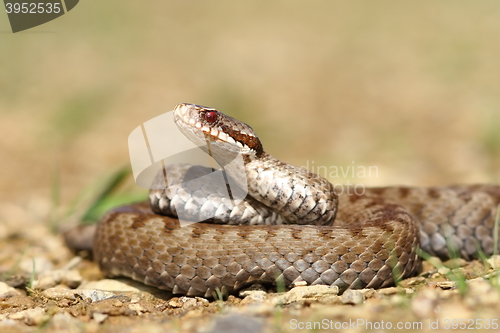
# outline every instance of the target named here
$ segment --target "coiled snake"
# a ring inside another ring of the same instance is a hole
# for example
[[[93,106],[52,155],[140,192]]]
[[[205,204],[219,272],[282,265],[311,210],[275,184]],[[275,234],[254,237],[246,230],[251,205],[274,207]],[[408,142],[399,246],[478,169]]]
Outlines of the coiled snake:
[[[229,211],[221,207],[223,200],[210,197],[208,202],[191,199],[188,189],[151,189],[150,202],[116,208],[105,215],[98,225],[94,241],[94,255],[104,273],[109,276],[122,275],[177,294],[212,297],[217,288],[226,293],[232,293],[253,282],[274,283],[278,277],[288,286],[303,280],[308,284],[336,285],[342,290],[349,288],[377,288],[392,285],[396,279],[408,277],[419,271],[418,249],[445,259],[450,257],[450,250],[469,260],[481,252],[492,254],[495,247],[493,233],[497,208],[500,202],[500,187],[481,185],[422,188],[396,187],[366,189],[365,194],[336,195],[332,185],[324,178],[278,160],[266,153],[251,127],[211,108],[188,104],[179,104],[174,111],[174,120],[183,133],[195,143],[207,142],[211,155],[223,166],[238,153],[244,158],[243,167],[225,168],[226,173],[238,183],[245,177],[248,181],[248,199]],[[211,211],[213,223],[196,223],[181,227],[177,218],[163,214],[176,214],[171,202],[184,203],[185,211]]]

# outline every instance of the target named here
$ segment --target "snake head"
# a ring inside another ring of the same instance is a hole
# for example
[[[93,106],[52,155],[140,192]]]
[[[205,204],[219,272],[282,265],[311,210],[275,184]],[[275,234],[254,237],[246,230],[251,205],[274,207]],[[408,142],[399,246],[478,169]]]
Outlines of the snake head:
[[[216,109],[198,105],[183,103],[177,105],[174,109],[174,121],[183,134],[194,143],[201,147],[209,145],[213,153],[217,154],[217,150],[248,155],[253,155],[260,156],[263,152],[262,144],[252,128],[248,125],[238,120],[224,114]]]

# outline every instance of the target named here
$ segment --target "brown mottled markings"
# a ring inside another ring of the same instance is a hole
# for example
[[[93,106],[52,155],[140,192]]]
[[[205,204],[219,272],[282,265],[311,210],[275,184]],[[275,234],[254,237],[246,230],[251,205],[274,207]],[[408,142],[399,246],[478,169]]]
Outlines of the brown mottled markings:
[[[405,198],[407,197],[410,192],[410,190],[406,187],[403,187],[399,188],[399,193],[400,197],[404,199]]]
[[[298,229],[294,228],[292,229],[291,230],[291,235],[294,239],[299,240],[302,238],[301,235],[302,231]]]
[[[484,215],[477,221],[479,221],[478,225],[480,224],[487,225],[492,228],[493,228],[495,221],[496,220],[492,218],[491,210],[485,209]],[[491,225],[488,225],[489,224]]]
[[[116,219],[119,214],[120,214],[122,213],[116,210],[112,210],[114,211],[110,211],[107,216],[106,220],[108,221],[112,221]]]
[[[374,221],[374,224],[383,228],[387,228],[391,226],[386,221],[396,221],[406,223],[412,218],[407,212],[399,210],[400,207],[396,205],[386,205],[379,210],[374,211],[374,214],[382,213],[379,218]],[[402,216],[407,216],[409,219],[406,219]],[[396,208],[391,208],[393,206]]]
[[[367,203],[366,202],[366,207],[369,208],[374,206],[385,205],[386,203],[386,199],[382,197],[371,197],[370,195],[369,199],[371,200]]]
[[[363,195],[359,195],[355,193],[354,193],[350,195],[348,195],[349,199],[350,204],[351,203],[354,203],[360,199],[363,198]]]
[[[439,191],[437,189],[433,188],[429,188],[428,190],[427,188],[427,195],[431,198],[436,199],[440,197]]]
[[[362,234],[362,228],[354,226],[352,228],[348,229],[349,232],[352,238],[357,237]]]
[[[386,189],[387,188],[382,188],[378,187],[380,188],[374,188],[370,189],[370,192],[376,195],[381,196],[385,193]]]
[[[239,232],[236,234],[244,240],[245,240],[248,238],[249,232],[247,230],[243,230]]]
[[[496,204],[499,204],[500,202],[500,189],[499,189],[495,187],[491,187],[484,192],[486,192],[492,197],[495,199]]]
[[[145,223],[146,220],[149,219],[149,216],[145,216],[141,214],[135,214],[133,218],[133,222],[131,227],[134,229],[141,228],[139,227],[144,227]]]
[[[201,230],[200,229],[195,227],[195,228],[192,229],[191,236],[194,239],[199,239],[204,232],[205,231]]]
[[[164,225],[163,228],[165,233],[169,234],[172,230],[180,228],[180,224],[178,220],[166,216],[162,216],[162,218],[161,223],[162,221]]]

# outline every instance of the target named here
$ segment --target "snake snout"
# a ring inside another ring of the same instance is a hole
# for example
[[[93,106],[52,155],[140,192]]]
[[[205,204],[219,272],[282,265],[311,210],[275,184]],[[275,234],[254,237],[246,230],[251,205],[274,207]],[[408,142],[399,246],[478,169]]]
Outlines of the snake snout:
[[[253,129],[248,125],[236,119],[226,115],[213,108],[193,104],[181,103],[174,108],[174,121],[183,133],[189,138],[197,143],[203,143],[208,140],[217,143],[222,147],[227,150],[260,155],[263,151],[262,145]]]

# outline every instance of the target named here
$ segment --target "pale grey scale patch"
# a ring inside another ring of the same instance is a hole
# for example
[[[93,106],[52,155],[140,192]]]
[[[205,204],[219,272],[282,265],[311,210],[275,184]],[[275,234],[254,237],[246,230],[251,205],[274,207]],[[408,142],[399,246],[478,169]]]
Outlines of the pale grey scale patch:
[[[184,207],[187,201],[183,201],[180,197],[175,196],[170,200],[168,197],[162,196],[158,202],[158,207],[160,210],[160,212],[164,212],[165,214],[172,213],[176,214],[176,210],[175,207]]]
[[[286,184],[282,182],[281,186],[278,199],[282,204],[284,206],[288,205],[291,201],[292,196],[296,193],[295,188],[290,186],[286,186]]]
[[[207,201],[203,203],[200,209],[200,215],[203,216],[207,216],[203,220],[210,218],[212,216],[216,206],[214,206],[213,202],[209,200],[207,200]]]
[[[290,199],[289,209],[298,218],[305,221],[304,217],[312,211],[316,206],[315,196],[309,195],[309,196],[299,193],[302,191],[294,191],[293,195]],[[304,191],[305,194],[305,188]]]
[[[179,199],[185,202],[187,202],[189,199],[191,195],[183,188],[181,187],[177,187],[177,192],[176,190],[175,195],[179,197]],[[170,198],[172,198],[173,197],[171,193],[173,192],[169,189],[168,188],[165,192],[166,196]]]
[[[305,186],[304,191],[301,195],[302,200],[301,202],[296,209],[297,209],[297,213],[300,215],[305,214],[309,212],[315,208],[316,204],[316,199],[318,198],[318,194],[315,188],[311,186]]]
[[[260,216],[256,210],[249,206],[247,207],[242,207],[244,208],[242,212],[240,209],[239,219],[245,223],[245,224],[249,221],[251,221],[254,216],[256,216],[260,217]]]
[[[271,204],[272,203],[276,206],[280,206],[282,202],[280,196],[282,189],[284,185],[284,180],[280,178],[275,178],[271,183],[266,194],[265,193],[266,197],[265,203],[267,204]]]
[[[264,221],[266,220],[260,216],[254,216],[250,219],[249,224],[252,225],[257,225],[261,224],[263,225],[268,224]]]
[[[259,176],[261,180],[260,185],[256,188],[252,188],[248,189],[257,192],[262,198],[266,198],[264,200],[268,201],[267,197],[267,193],[269,192],[271,188],[274,184],[273,181],[274,177],[273,172],[269,170],[265,170],[260,173]]]
[[[237,205],[230,213],[230,220],[244,220],[243,216],[244,216],[246,210],[248,210],[244,207],[241,207],[241,205]]]
[[[201,202],[199,202],[197,197],[193,196],[195,197],[192,197],[187,201],[183,207],[186,213],[187,211],[188,215],[190,213],[194,216],[196,216],[201,207]]]
[[[215,137],[219,137],[219,134],[222,132],[219,132],[216,128],[212,128],[210,132],[210,136],[211,135]]]
[[[214,219],[217,219],[224,220],[225,215],[226,216],[229,209],[226,205],[222,204],[218,207],[217,208],[215,214]]]

